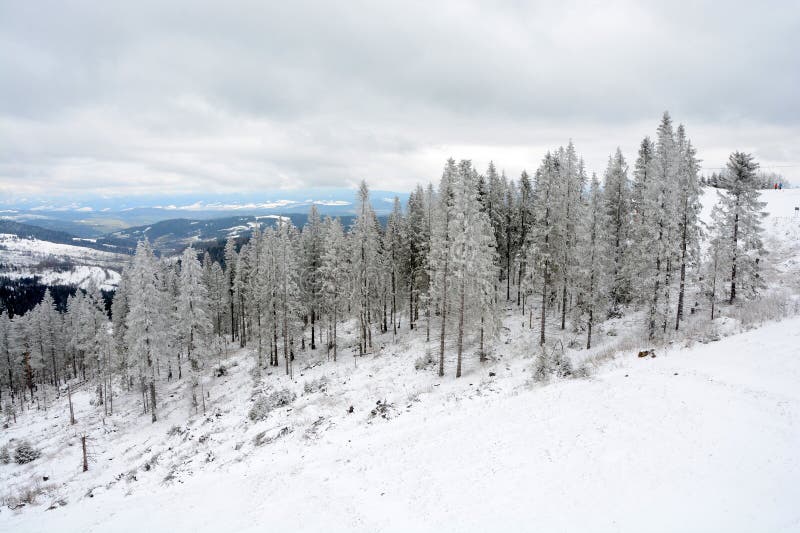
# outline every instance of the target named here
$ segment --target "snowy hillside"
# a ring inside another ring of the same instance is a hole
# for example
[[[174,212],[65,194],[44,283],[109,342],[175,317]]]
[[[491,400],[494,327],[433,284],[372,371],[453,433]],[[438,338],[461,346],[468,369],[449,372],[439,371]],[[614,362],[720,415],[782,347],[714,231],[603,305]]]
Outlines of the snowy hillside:
[[[190,417],[181,385],[165,394],[164,420],[151,425],[147,417],[128,417],[141,408],[131,396],[115,409],[120,414],[102,420],[85,391],[75,395],[77,426],[69,426],[64,401],[46,413],[28,413],[27,422],[5,431],[4,439],[30,438],[44,443],[44,460],[24,466],[0,465],[7,495],[33,480],[44,490],[35,507],[0,511],[0,531],[236,531],[287,530],[451,531],[478,530],[705,531],[796,531],[799,525],[800,431],[796,423],[800,414],[800,319],[794,318],[713,343],[659,351],[656,358],[639,359],[633,351],[623,353],[589,379],[558,381],[546,386],[530,385],[531,360],[518,331],[507,331],[494,363],[469,366],[464,380],[441,379],[413,368],[421,343],[399,343],[354,366],[351,358],[321,365],[307,359],[293,381],[267,376],[256,387],[249,373],[254,359],[240,352],[221,362],[231,373],[208,381],[207,416]],[[257,423],[247,419],[253,391],[285,388],[298,398]],[[88,434],[92,459],[87,473],[81,473],[81,434]]]
[[[484,316],[473,315],[460,363],[454,327],[444,335],[443,378],[437,372],[442,319],[422,311],[413,332],[401,314],[397,333],[379,319],[380,306],[364,307],[358,293],[338,278],[379,239],[376,224],[355,224],[366,229],[362,253],[350,257],[343,229],[328,221],[330,233],[294,232],[284,225],[238,250],[230,242],[225,270],[217,263],[202,265],[190,250],[178,261],[161,261],[143,244],[113,302],[114,321],[110,323],[97,295],[81,296],[62,317],[49,305],[7,321],[7,352],[18,358],[14,383],[25,383],[16,403],[6,402],[0,445],[0,531],[259,531],[263,530],[452,531],[522,530],[663,531],[797,531],[800,526],[800,425],[800,286],[800,220],[792,212],[800,191],[765,191],[764,241],[769,252],[757,273],[767,284],[757,297],[732,304],[718,297],[716,318],[712,321],[697,281],[690,279],[689,302],[679,330],[672,327],[672,310],[660,336],[647,338],[646,305],[631,305],[594,323],[591,349],[581,319],[545,306],[521,308],[513,297],[484,302],[498,322],[497,333],[482,349]],[[338,361],[319,342],[315,350],[288,288],[304,268],[300,252],[294,260],[293,239],[306,244],[315,237],[323,248],[332,307],[318,319],[316,332],[337,326]],[[199,310],[208,311],[206,329],[184,329]],[[708,221],[716,191],[702,190],[703,219]],[[63,337],[48,333],[47,324],[59,320]],[[259,304],[248,322],[241,318],[251,301]],[[23,257],[28,244],[9,239]],[[193,341],[203,334],[207,344],[201,352]],[[59,374],[63,381],[51,387],[46,377]],[[64,339],[65,350],[54,349],[52,338]],[[388,272],[382,263],[361,272]],[[389,244],[397,219],[385,229]],[[362,328],[358,320],[372,320],[374,327]],[[277,364],[267,366],[268,351]]]
[[[55,243],[37,239],[24,238],[8,234],[0,234],[0,276],[12,278],[38,276],[43,284],[54,284],[73,285],[85,288],[92,282],[105,289],[111,289],[119,283],[119,269],[129,261],[129,256],[121,254],[66,244]]]

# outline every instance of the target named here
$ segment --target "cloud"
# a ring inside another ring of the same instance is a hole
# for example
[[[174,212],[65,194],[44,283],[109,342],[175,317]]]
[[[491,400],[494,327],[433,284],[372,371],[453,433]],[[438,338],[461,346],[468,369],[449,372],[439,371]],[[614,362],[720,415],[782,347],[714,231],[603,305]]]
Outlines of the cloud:
[[[90,192],[112,196],[165,193],[253,191],[323,186],[354,186],[363,178],[382,190],[409,190],[415,183],[436,180],[447,156],[472,158],[480,168],[493,159],[511,175],[536,166],[545,150],[573,139],[591,169],[601,171],[609,154],[619,145],[631,160],[642,136],[653,133],[662,111],[669,108],[676,121],[684,122],[707,167],[721,166],[732,149],[753,150],[765,166],[780,165],[785,174],[800,176],[800,103],[794,93],[800,84],[800,11],[793,2],[729,2],[722,8],[715,2],[346,2],[261,2],[237,0],[226,3],[146,0],[128,4],[11,1],[0,6],[0,193],[19,195],[61,194],[75,198]]]

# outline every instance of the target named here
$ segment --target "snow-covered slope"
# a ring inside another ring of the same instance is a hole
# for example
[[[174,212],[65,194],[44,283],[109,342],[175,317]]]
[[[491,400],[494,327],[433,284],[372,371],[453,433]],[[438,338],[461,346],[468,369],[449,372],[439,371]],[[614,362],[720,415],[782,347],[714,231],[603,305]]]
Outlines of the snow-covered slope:
[[[73,285],[86,288],[91,281],[105,289],[115,288],[119,281],[119,270],[130,259],[128,255],[30,238],[25,238],[9,234],[0,234],[0,276],[12,278],[38,276],[43,284],[56,284]]]
[[[506,351],[484,367],[472,360],[462,380],[412,370],[422,342],[393,344],[354,367],[351,357],[327,365],[305,360],[293,383],[281,375],[267,376],[259,387],[291,388],[299,398],[260,422],[249,421],[252,357],[237,353],[225,362],[231,373],[209,383],[208,414],[188,420],[183,384],[165,392],[164,420],[151,425],[146,416],[134,416],[139,406],[129,401],[103,423],[85,393],[77,394],[79,426],[69,426],[64,404],[6,431],[5,439],[24,436],[45,441],[46,462],[0,466],[6,488],[32,475],[54,486],[36,507],[0,513],[1,531],[260,531],[264,530],[457,531],[519,530],[666,531],[797,531],[800,526],[800,386],[800,317],[708,344],[657,352],[657,358],[640,358],[628,351],[598,370],[592,378],[530,385],[530,366],[519,331],[510,331]],[[78,434],[89,433],[93,459],[88,473],[81,473]],[[328,376],[327,391],[304,391],[303,384]]]

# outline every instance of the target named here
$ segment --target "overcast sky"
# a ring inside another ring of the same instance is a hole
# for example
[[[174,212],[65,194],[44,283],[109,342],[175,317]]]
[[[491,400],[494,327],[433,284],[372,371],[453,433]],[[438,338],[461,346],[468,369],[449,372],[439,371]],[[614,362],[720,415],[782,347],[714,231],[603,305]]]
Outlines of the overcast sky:
[[[732,149],[752,151],[765,168],[774,168],[800,183],[800,6],[796,0],[773,2],[521,2],[241,1],[187,1],[83,2],[31,0],[0,0],[0,195],[64,195],[255,191],[316,186],[351,186],[364,177],[377,189],[407,191],[417,183],[438,179],[446,157],[471,158],[481,170],[491,158],[512,177],[535,168],[546,150],[573,140],[591,170],[602,171],[610,152],[620,145],[631,164],[641,137],[653,134],[664,109],[685,124],[705,167],[721,167]]]

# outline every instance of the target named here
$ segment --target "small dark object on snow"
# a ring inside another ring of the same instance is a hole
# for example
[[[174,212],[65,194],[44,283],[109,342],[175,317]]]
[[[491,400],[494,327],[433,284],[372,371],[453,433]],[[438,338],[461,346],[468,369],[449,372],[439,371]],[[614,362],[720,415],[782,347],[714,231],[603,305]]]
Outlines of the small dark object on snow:
[[[350,414],[352,414],[354,411],[354,407],[351,405],[348,410],[347,412]]]
[[[644,358],[649,356],[654,358],[655,356],[655,350],[651,349],[650,350],[646,350],[638,352],[638,357],[640,358]]]
[[[49,479],[49,477],[48,476],[44,476],[42,477],[43,481],[48,481]]]
[[[226,376],[228,373],[227,367],[220,365],[219,367],[215,368],[215,376],[219,378],[220,377]]]
[[[489,377],[493,377],[497,375],[496,374],[495,372],[489,372]]]
[[[625,374],[625,377],[629,377],[629,375],[627,374]]]
[[[679,374],[676,372],[673,374],[676,376]]]

